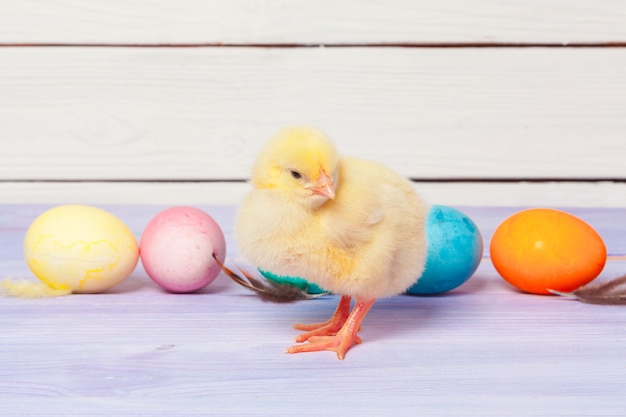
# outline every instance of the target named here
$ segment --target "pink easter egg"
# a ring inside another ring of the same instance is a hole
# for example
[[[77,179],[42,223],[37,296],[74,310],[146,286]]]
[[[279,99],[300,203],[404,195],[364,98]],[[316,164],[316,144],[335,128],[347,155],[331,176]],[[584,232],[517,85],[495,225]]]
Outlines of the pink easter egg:
[[[163,288],[173,293],[186,293],[198,290],[210,284],[220,272],[220,268],[213,258],[213,253],[222,262],[224,262],[226,251],[225,239],[221,229],[212,217],[203,211],[196,208],[184,206],[177,206],[165,210],[159,213],[148,223],[142,235],[139,248],[140,258],[146,272],[151,279]]]

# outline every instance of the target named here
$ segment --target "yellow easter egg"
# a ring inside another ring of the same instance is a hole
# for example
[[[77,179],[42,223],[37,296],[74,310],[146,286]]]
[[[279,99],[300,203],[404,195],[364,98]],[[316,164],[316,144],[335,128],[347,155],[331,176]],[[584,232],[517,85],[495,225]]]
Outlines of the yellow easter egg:
[[[24,257],[29,268],[40,280],[52,288],[62,290],[70,290],[75,293],[96,293],[104,291],[118,284],[130,276],[138,263],[138,246],[137,241],[130,229],[117,217],[106,211],[95,207],[82,205],[64,205],[55,207],[41,214],[29,227],[24,240]]]

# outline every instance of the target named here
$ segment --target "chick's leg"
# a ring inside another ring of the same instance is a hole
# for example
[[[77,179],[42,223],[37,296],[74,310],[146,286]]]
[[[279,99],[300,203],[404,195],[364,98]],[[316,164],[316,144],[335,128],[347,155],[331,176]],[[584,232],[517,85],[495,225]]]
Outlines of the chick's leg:
[[[310,324],[295,324],[294,328],[298,330],[307,331],[299,336],[294,340],[299,343],[306,341],[315,336],[322,336],[335,335],[342,327],[348,318],[350,313],[351,296],[342,296],[334,313],[328,321],[320,323]]]
[[[360,328],[361,323],[367,313],[374,303],[376,299],[368,300],[357,300],[355,306],[344,324],[336,335],[320,336],[313,336],[308,339],[309,343],[293,346],[286,351],[289,353],[295,353],[328,350],[336,352],[338,359],[343,360],[347,351],[353,344],[357,344],[361,341],[357,334]]]

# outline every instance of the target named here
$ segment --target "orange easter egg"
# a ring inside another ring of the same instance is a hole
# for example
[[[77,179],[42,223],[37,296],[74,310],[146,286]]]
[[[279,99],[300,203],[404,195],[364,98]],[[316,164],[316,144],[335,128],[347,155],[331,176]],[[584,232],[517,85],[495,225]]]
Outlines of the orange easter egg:
[[[605,265],[607,256],[606,247],[600,235],[589,225],[577,217],[562,211],[551,209],[529,209],[514,214],[501,223],[495,231],[490,244],[490,255],[494,266],[500,275],[510,284],[525,292],[536,294],[550,294],[549,289],[566,292],[572,291],[590,282],[599,275]]]

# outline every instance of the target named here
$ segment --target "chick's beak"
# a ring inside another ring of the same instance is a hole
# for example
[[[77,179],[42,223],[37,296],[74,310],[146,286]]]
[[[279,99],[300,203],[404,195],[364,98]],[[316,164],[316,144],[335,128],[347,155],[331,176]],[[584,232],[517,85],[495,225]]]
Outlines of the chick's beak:
[[[335,191],[332,178],[327,175],[324,171],[321,171],[320,176],[318,180],[311,188],[311,190],[314,194],[326,197],[330,199],[335,199]]]

